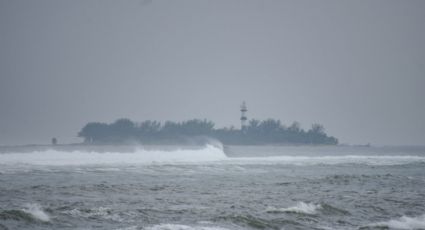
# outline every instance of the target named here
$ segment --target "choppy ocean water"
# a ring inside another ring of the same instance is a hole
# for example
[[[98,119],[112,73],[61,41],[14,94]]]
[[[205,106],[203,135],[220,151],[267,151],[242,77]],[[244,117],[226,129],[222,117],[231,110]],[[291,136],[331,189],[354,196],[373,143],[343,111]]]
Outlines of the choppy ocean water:
[[[8,148],[0,149],[0,229],[113,229],[189,230],[200,229],[206,230],[245,229],[425,229],[425,147],[281,147],[237,146],[223,147],[210,145],[202,148],[128,148],[115,147],[99,149],[82,148],[30,149]]]

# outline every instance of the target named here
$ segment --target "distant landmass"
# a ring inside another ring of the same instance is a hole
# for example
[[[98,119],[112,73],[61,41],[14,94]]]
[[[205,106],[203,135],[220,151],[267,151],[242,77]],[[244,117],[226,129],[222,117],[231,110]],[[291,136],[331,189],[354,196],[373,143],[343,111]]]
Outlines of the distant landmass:
[[[132,143],[143,144],[203,144],[207,143],[212,139],[218,140],[224,144],[231,145],[282,145],[286,144],[301,145],[334,145],[338,144],[338,139],[332,136],[327,135],[323,126],[319,124],[313,124],[309,130],[303,130],[298,122],[294,122],[288,126],[282,124],[279,120],[269,119],[261,121],[254,119],[250,120],[246,123],[242,116],[243,124],[239,130],[233,127],[218,128],[214,128],[215,124],[211,121],[207,120],[195,119],[179,122],[168,121],[164,123],[149,120],[137,123],[125,118],[119,119],[112,123],[90,122],[85,125],[78,134],[79,137],[84,138],[84,143],[89,144],[128,144]]]

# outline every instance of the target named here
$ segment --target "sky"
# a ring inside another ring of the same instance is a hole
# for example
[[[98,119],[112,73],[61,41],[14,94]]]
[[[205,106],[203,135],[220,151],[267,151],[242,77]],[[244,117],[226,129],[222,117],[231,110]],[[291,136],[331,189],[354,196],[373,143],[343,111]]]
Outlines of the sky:
[[[327,133],[338,138],[340,143],[386,145],[425,145],[425,0],[323,0],[319,1],[291,0],[142,0],[138,1],[92,0],[0,0],[0,145],[33,144],[49,144],[52,137],[56,137],[59,143],[74,143],[83,141],[76,134],[86,123],[91,121],[112,122],[119,118],[128,118],[135,121],[154,120],[167,120],[180,121],[195,118],[214,120],[216,127],[240,126],[240,104],[246,100],[249,119],[278,119],[288,125],[297,120],[305,130],[315,123],[323,124]]]

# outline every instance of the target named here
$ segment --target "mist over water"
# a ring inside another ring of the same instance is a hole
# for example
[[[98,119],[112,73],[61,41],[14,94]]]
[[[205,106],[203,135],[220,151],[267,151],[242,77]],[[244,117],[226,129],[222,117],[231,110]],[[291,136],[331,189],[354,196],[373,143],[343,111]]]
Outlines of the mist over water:
[[[318,146],[314,147],[298,146],[222,146],[215,144],[202,147],[166,146],[147,147],[139,146],[90,146],[29,148],[0,148],[0,229],[189,229],[378,229],[423,229],[425,210],[425,147],[378,147]]]

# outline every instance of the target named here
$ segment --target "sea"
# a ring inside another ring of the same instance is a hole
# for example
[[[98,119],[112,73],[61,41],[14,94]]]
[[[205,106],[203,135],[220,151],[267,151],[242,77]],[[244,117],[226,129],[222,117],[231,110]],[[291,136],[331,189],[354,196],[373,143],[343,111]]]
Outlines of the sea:
[[[271,229],[280,230],[303,229],[425,229],[425,147],[416,146],[392,147],[357,146],[223,146],[219,143],[210,143],[204,146],[47,146],[0,147],[0,230],[11,229],[45,229],[178,230],[208,230]]]

